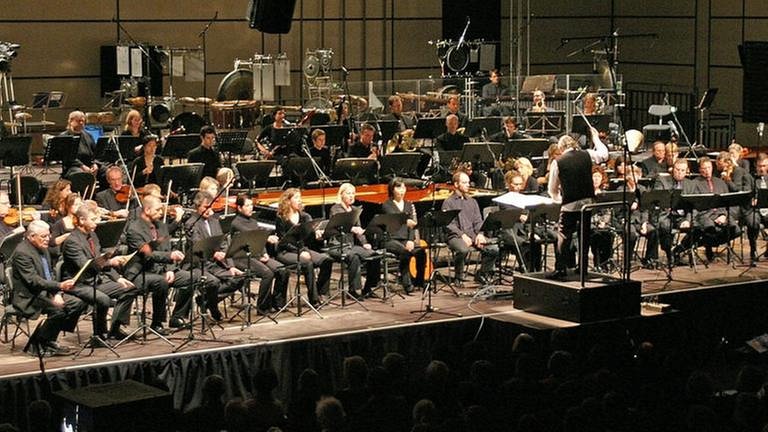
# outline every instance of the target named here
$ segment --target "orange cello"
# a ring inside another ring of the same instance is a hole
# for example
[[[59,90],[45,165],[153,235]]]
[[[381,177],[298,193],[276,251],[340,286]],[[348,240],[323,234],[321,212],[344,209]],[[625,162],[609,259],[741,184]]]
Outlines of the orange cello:
[[[420,234],[418,229],[414,229],[414,241],[415,247],[421,248],[425,251],[424,278],[425,280],[429,279],[432,272],[432,263],[430,253],[431,255],[429,244],[424,240],[420,238]],[[418,271],[418,267],[416,257],[412,256],[409,263],[409,271],[412,278],[416,278]],[[416,221],[416,208],[413,204],[412,220]]]

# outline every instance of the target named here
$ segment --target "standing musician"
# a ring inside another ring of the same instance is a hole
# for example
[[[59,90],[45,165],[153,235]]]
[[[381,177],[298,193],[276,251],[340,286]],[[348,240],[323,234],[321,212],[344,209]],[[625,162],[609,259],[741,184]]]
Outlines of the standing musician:
[[[388,98],[389,114],[385,115],[380,119],[385,120],[397,120],[399,123],[399,131],[403,132],[407,130],[411,130],[411,134],[415,124],[415,118],[412,117],[403,113],[403,105],[401,97],[397,95],[393,95]],[[388,139],[391,137],[383,137],[383,139]]]
[[[457,128],[465,128],[468,124],[468,117],[464,114],[460,112],[460,100],[458,95],[451,95],[446,103],[445,108],[443,112],[446,118],[451,115],[456,115],[458,122]]]
[[[111,166],[107,171],[106,175],[109,188],[97,193],[94,198],[100,208],[106,209],[113,216],[121,218],[126,218],[128,214],[126,204],[118,202],[117,197],[117,193],[125,193],[128,188],[123,182],[123,170],[117,166]],[[128,196],[132,199],[135,197],[130,196],[132,192],[128,191]]]
[[[154,135],[145,135],[143,138],[143,152],[131,162],[129,171],[133,177],[133,183],[136,188],[140,188],[147,184],[159,184],[158,176],[161,168],[164,164],[164,159],[160,156],[156,154],[157,148],[157,141],[158,137]]]
[[[250,264],[250,269],[256,277],[261,278],[258,296],[257,309],[259,314],[266,315],[270,313],[272,309],[278,310],[285,305],[289,274],[282,264],[269,256],[266,249],[259,251],[251,251],[253,255]],[[256,230],[261,230],[256,219],[252,218],[253,214],[253,202],[251,198],[241,194],[236,198],[237,213],[231,224],[231,235],[233,236],[240,232],[246,232]],[[235,258],[234,263],[239,269],[248,268],[245,255],[241,258]],[[278,240],[278,236],[270,235],[267,243],[276,244]]]
[[[350,146],[348,152],[347,156],[351,158],[362,158],[377,159],[380,155],[379,148],[374,143],[375,127],[369,123],[366,123],[361,126],[359,140]]]
[[[389,199],[382,204],[382,211],[386,214],[395,214],[404,213],[409,216],[406,222],[398,231],[389,234],[389,239],[385,245],[387,250],[399,257],[399,268],[402,285],[406,294],[410,294],[414,286],[418,288],[423,287],[424,283],[426,263],[426,251],[416,244],[415,229],[417,222],[416,210],[413,203],[405,200],[406,187],[402,179],[396,177],[388,183],[388,193]],[[414,256],[416,260],[416,275],[412,282],[409,265]]]
[[[37,220],[29,224],[24,240],[17,246],[10,258],[11,262],[13,287],[12,300],[13,305],[26,316],[32,316],[38,313],[46,314],[47,318],[39,328],[30,336],[30,342],[34,341],[33,346],[33,355],[67,355],[69,350],[58,345],[56,340],[60,331],[74,331],[79,317],[87,306],[81,300],[69,293],[75,284],[74,280],[68,279],[61,282],[56,281],[51,258],[47,250],[50,235],[47,223]]]
[[[125,275],[137,285],[141,284],[152,290],[152,320],[151,327],[161,335],[169,333],[162,325],[166,315],[166,299],[169,287],[177,288],[176,303],[169,324],[172,328],[184,327],[192,294],[188,291],[190,272],[186,270],[181,270],[177,267],[184,259],[185,255],[181,251],[171,250],[169,239],[170,235],[168,227],[162,220],[164,204],[157,196],[147,195],[142,198],[142,208],[139,216],[131,220],[126,229],[126,241],[130,252],[138,251],[143,257],[125,270]],[[200,277],[198,269],[196,277]],[[158,242],[151,246],[152,241]]]
[[[503,129],[489,137],[489,142],[510,143],[514,140],[519,139],[527,139],[531,137],[519,131],[517,120],[512,116],[507,116],[503,118]]]
[[[95,306],[94,327],[98,335],[110,337],[117,339],[123,339],[128,335],[121,330],[121,325],[129,323],[131,306],[137,293],[136,288],[133,283],[121,276],[114,268],[124,265],[123,260],[119,257],[112,257],[101,268],[95,263],[87,270],[83,274],[70,292],[85,302]],[[70,279],[76,275],[89,259],[95,259],[103,253],[99,240],[94,231],[99,220],[98,210],[88,205],[81,205],[76,212],[77,220],[77,227],[64,242],[61,247],[63,260],[61,272],[63,280]],[[107,334],[107,312],[111,303],[110,298],[115,298],[117,302],[113,310],[111,326]],[[93,287],[95,281],[96,287],[95,298]]]
[[[694,233],[688,234],[672,249],[673,240],[672,231],[675,228],[686,230],[692,228],[691,221],[686,215],[685,211],[681,209],[675,210],[671,209],[667,215],[662,214],[659,218],[658,225],[658,236],[661,247],[667,256],[668,263],[672,264],[678,261],[678,257],[686,250],[690,248],[693,243],[695,237]],[[688,161],[685,159],[678,159],[674,162],[672,176],[659,176],[654,185],[654,189],[659,190],[676,190],[683,194],[691,194],[695,193],[695,186],[693,181],[687,178],[688,170]]]
[[[436,139],[436,147],[442,151],[461,151],[465,143],[469,142],[469,138],[459,133],[458,130],[460,122],[459,117],[453,114],[449,114],[446,118],[445,122],[446,126],[446,132],[440,135]]]
[[[312,145],[309,150],[310,154],[313,158],[319,158],[320,160],[319,165],[321,169],[326,175],[330,174],[332,166],[332,158],[330,149],[326,146],[326,133],[321,129],[316,129],[311,133]]]
[[[705,247],[705,253],[708,261],[712,261],[714,254],[712,247],[725,243],[736,237],[741,233],[738,224],[739,208],[725,208],[721,207],[696,212],[695,216],[697,228],[701,229],[702,240]],[[695,182],[695,192],[701,194],[723,194],[729,192],[729,186],[721,179],[713,176],[713,161],[706,156],[699,159],[699,168],[700,176]]]
[[[207,125],[202,127],[200,131],[201,144],[197,147],[189,152],[188,159],[189,163],[204,163],[203,176],[215,177],[219,169],[222,166],[219,152],[214,147],[216,140],[216,133],[214,127]]]
[[[350,294],[360,300],[372,296],[372,289],[378,284],[380,277],[380,259],[370,259],[375,255],[371,245],[364,236],[365,231],[358,222],[349,233],[342,233],[343,239],[344,251],[340,250],[341,245],[338,238],[330,239],[329,254],[337,261],[342,260],[342,252],[346,252],[346,259]],[[352,211],[352,205],[355,200],[356,188],[350,183],[343,183],[338,189],[337,203],[330,208],[330,216],[340,213]],[[361,267],[363,261],[366,261],[366,280],[361,292],[359,290],[362,284]]]
[[[225,258],[226,241],[222,241],[221,246],[213,254],[213,260],[205,260],[204,270],[208,280],[212,279],[219,292],[207,292],[207,307],[213,321],[221,321],[222,315],[218,308],[219,293],[230,293],[238,290],[240,281],[233,280],[237,276],[242,276],[243,272],[235,266],[233,260]],[[223,234],[218,218],[209,206],[214,198],[206,192],[200,191],[195,196],[194,203],[197,213],[202,216],[198,220],[193,219],[188,222],[191,226],[192,231],[191,240],[195,242],[206,238]]]
[[[131,109],[126,116],[123,130],[121,133],[122,136],[130,136],[144,139],[144,138],[152,133],[145,127],[142,115],[138,110]]]
[[[321,296],[329,295],[329,285],[333,260],[328,254],[318,252],[309,245],[300,245],[284,243],[278,243],[277,252],[277,259],[287,265],[301,263],[301,270],[305,276],[310,304],[317,305],[321,300]],[[312,217],[307,213],[303,211],[303,207],[300,190],[296,188],[289,188],[282,193],[278,205],[275,235],[281,238],[294,226],[311,221]],[[317,266],[320,269],[316,284],[314,270]],[[322,232],[317,232],[315,237],[319,240],[322,236]]]
[[[475,281],[482,284],[488,283],[492,276],[499,251],[498,246],[490,243],[480,229],[483,223],[483,219],[477,201],[470,196],[470,178],[464,171],[458,171],[453,174],[454,193],[442,203],[442,211],[457,209],[461,211],[456,218],[447,225],[448,236],[447,244],[454,254],[455,268],[455,276],[458,283],[462,283],[464,279],[464,270],[465,262],[471,248],[477,248],[481,253],[481,268],[475,276]]]
[[[73,159],[63,161],[62,172],[62,177],[66,177],[72,174],[82,172],[90,173],[98,178],[100,167],[94,157],[96,148],[96,144],[92,136],[84,130],[86,118],[82,111],[72,111],[69,115],[67,129],[58,136],[79,136],[80,138],[76,155]]]
[[[566,270],[569,265],[576,264],[571,248],[572,238],[574,234],[579,232],[582,206],[593,202],[594,195],[594,189],[591,176],[592,165],[601,163],[608,159],[608,149],[599,138],[596,130],[590,126],[592,140],[594,148],[583,150],[575,139],[568,135],[562,136],[557,143],[562,154],[559,158],[551,162],[548,183],[548,191],[553,200],[561,203],[561,207],[556,258],[556,270],[552,277],[562,278],[566,276]]]

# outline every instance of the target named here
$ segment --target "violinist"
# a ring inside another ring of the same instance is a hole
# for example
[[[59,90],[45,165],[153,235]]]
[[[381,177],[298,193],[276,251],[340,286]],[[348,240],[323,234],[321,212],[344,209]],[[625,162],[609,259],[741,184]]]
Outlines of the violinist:
[[[357,225],[353,226],[350,232],[329,239],[329,253],[337,262],[342,260],[341,245],[339,240],[342,236],[346,258],[349,286],[349,293],[358,300],[362,300],[373,295],[372,289],[378,284],[380,277],[380,259],[372,259],[375,253],[364,235],[365,231],[360,225],[358,220]],[[337,203],[330,208],[330,216],[340,213],[352,211],[352,205],[355,200],[356,188],[350,183],[343,183],[338,190]],[[365,284],[361,292],[361,265],[365,261],[367,270]]]
[[[83,202],[79,194],[70,194],[64,199],[63,211],[60,218],[50,227],[49,249],[53,258],[58,258],[61,244],[68,238],[70,234],[76,227],[76,218],[75,214]]]
[[[11,209],[10,199],[8,193],[4,191],[0,191],[0,238],[3,238],[10,234],[18,224],[11,224],[8,222],[14,222],[9,220],[8,216]]]
[[[137,188],[141,187],[149,183],[158,184],[158,176],[160,169],[164,164],[164,159],[156,154],[157,146],[157,136],[153,135],[146,135],[143,139],[143,154],[135,158],[130,165],[129,171],[133,177],[134,186]]]
[[[329,285],[333,260],[328,254],[318,252],[310,245],[302,245],[282,243],[278,243],[277,250],[277,259],[287,265],[292,265],[300,262],[307,286],[309,300],[311,304],[316,305],[323,300],[321,296],[327,296],[329,292]],[[312,217],[307,213],[303,211],[303,206],[300,189],[290,188],[283,192],[280,198],[277,212],[276,229],[275,233],[278,238],[282,238],[294,226],[311,221]],[[321,267],[316,284],[314,269]],[[321,238],[321,233],[317,231],[317,239]]]
[[[282,264],[269,256],[265,247],[264,251],[253,251],[253,257],[250,263],[250,269],[256,277],[261,278],[258,296],[257,310],[260,315],[268,315],[273,308],[276,312],[285,305],[289,274]],[[253,218],[253,201],[245,195],[239,195],[236,200],[237,212],[231,226],[232,237],[239,232],[260,230],[257,220]],[[234,263],[239,269],[248,268],[249,264],[245,256],[241,258],[235,258]],[[271,235],[268,239],[268,243],[274,244],[278,243],[278,236]]]
[[[413,286],[423,287],[425,277],[424,272],[426,265],[426,252],[416,244],[415,228],[417,224],[416,207],[410,202],[405,200],[406,187],[401,178],[393,178],[388,185],[388,193],[389,199],[382,204],[382,211],[386,214],[393,214],[404,213],[408,215],[406,223],[397,231],[389,234],[389,239],[386,244],[387,250],[399,257],[399,268],[402,285],[406,294],[410,295]],[[416,258],[416,275],[412,282],[409,266],[412,257]]]
[[[214,147],[216,140],[216,132],[213,126],[208,125],[201,127],[200,134],[201,142],[199,146],[189,152],[188,159],[188,163],[204,163],[203,176],[215,177],[219,169],[222,166],[219,152]]]
[[[128,210],[126,207],[127,199],[131,194],[130,187],[123,182],[123,172],[121,168],[117,166],[112,166],[107,171],[106,177],[109,185],[108,189],[99,192],[95,194],[95,200],[100,208],[106,209],[113,217],[126,218],[128,215]],[[120,195],[121,199],[117,199]],[[120,202],[122,199],[124,202]]]

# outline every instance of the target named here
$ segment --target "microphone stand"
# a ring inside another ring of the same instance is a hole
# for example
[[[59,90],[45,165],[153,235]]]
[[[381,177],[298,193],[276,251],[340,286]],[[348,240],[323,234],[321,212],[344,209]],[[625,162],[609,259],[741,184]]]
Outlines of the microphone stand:
[[[198,37],[202,38],[203,58],[203,97],[207,97],[207,33],[212,25],[216,20],[218,16],[218,10],[217,10],[211,20],[207,23],[202,31],[198,35]],[[208,104],[203,104],[203,119],[206,120],[208,116],[207,113],[208,108]]]
[[[325,211],[326,203],[325,199],[326,197],[325,192],[325,188],[326,184],[331,185],[332,183],[330,179],[324,172],[319,165],[313,158],[306,142],[302,142],[301,148],[304,153],[308,157],[317,176],[320,183],[321,189],[322,202],[321,209],[321,215],[322,219],[326,219],[326,209]]]
[[[136,40],[124,27],[121,23],[119,19],[114,19],[114,20],[118,27],[118,38],[117,43],[120,44],[120,32],[124,33],[128,38],[131,45],[137,47],[147,59],[147,66],[152,66],[162,74],[162,66],[154,60],[150,54],[143,45]],[[145,103],[143,116],[145,121],[145,125],[151,125],[151,120],[149,114],[150,103]],[[147,84],[147,96],[151,96],[151,74],[146,70],[146,77],[142,76]]]

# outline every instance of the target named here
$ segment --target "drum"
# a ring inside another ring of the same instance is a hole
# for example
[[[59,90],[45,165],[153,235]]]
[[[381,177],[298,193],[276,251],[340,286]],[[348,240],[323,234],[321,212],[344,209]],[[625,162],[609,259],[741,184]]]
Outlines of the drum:
[[[183,112],[176,116],[171,123],[171,130],[176,130],[184,126],[184,133],[189,134],[198,134],[201,128],[206,124],[203,117],[193,112]]]
[[[221,82],[218,88],[216,100],[220,101],[243,100],[250,100],[253,96],[253,71],[242,69],[238,69],[227,74]]]
[[[254,126],[259,115],[258,111],[259,105],[258,101],[250,100],[237,100],[233,101],[227,101],[215,102],[211,104],[211,114],[212,124],[218,129],[248,129]]]
[[[167,124],[168,120],[170,119],[171,115],[170,109],[167,104],[163,103],[155,103],[150,106],[149,111],[149,115],[152,120],[153,121],[160,124]]]

